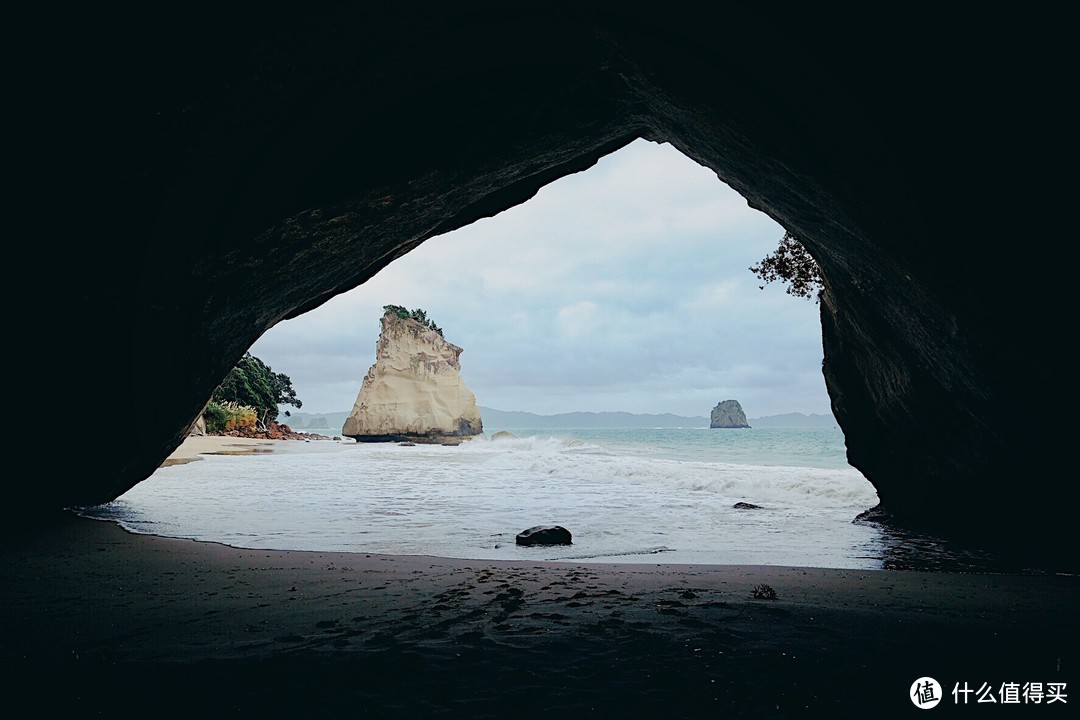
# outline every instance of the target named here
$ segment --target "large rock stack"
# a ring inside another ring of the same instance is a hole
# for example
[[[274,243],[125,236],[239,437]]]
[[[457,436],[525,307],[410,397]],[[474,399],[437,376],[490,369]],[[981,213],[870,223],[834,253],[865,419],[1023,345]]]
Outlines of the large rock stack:
[[[745,414],[740,404],[737,400],[729,399],[721,402],[712,410],[710,428],[750,428],[747,421]]]
[[[381,318],[381,332],[376,348],[376,360],[365,377],[351,413],[344,423],[342,434],[363,442],[401,441],[455,443],[482,432],[482,422],[475,398],[460,376],[459,356],[463,349],[443,339],[442,330],[389,308]]]

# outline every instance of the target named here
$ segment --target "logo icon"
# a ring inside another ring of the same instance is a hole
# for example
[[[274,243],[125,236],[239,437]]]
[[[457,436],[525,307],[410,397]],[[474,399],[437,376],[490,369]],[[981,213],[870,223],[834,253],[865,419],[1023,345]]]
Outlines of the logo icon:
[[[942,700],[942,689],[940,685],[934,678],[928,677],[921,677],[914,682],[911,687],[909,693],[909,697],[915,706],[921,709],[929,709],[934,707]]]

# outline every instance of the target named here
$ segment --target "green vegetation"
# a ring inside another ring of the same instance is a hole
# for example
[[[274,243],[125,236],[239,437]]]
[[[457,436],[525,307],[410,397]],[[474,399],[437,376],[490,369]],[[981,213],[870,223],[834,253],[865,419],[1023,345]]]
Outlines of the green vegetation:
[[[419,308],[409,310],[402,306],[389,304],[383,306],[385,313],[393,313],[403,319],[412,319],[433,330],[443,337],[443,331],[433,321],[428,318],[426,311]]]
[[[790,283],[786,293],[796,296],[819,301],[823,286],[818,265],[799,240],[789,232],[785,232],[777,250],[749,269],[767,284],[774,281],[782,281]]]
[[[223,417],[245,417],[235,408],[246,408],[254,414],[256,424],[264,428],[277,419],[279,412],[278,404],[287,404],[299,409],[303,404],[297,397],[290,378],[282,373],[274,373],[270,367],[248,352],[229,373],[212,395],[211,405],[219,405],[213,411]],[[208,405],[206,414],[208,432],[214,432],[211,428],[211,409]]]
[[[211,400],[203,414],[206,425],[206,431],[211,434],[219,434],[235,430],[253,430],[257,428],[258,417],[254,408],[237,404],[233,402],[227,402],[221,403]]]

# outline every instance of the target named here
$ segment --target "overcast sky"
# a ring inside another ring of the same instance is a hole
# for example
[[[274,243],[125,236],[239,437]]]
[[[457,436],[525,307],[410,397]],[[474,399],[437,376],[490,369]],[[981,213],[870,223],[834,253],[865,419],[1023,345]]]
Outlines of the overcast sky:
[[[526,203],[427,242],[384,269],[369,282],[296,319],[279,323],[253,345],[252,353],[291,379],[306,413],[350,411],[373,358],[383,304],[425,309],[451,342],[462,347],[462,376],[482,407],[547,414],[577,411],[618,411],[706,416],[721,399],[738,399],[748,417],[794,412],[831,413],[821,371],[821,330],[816,303],[786,294],[784,285],[765,286],[747,269],[775,249],[784,231],[715,176],[669,146],[638,140],[587,170],[552,182]]]

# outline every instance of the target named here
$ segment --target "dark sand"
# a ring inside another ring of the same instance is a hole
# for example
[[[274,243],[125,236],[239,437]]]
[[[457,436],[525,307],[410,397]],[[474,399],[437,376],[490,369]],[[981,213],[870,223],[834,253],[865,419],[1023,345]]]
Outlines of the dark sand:
[[[1080,700],[1076,676],[1080,578],[1056,575],[991,575],[743,566],[616,565],[475,561],[377,555],[243,550],[214,544],[131,534],[109,523],[65,515],[46,531],[18,533],[4,539],[2,574],[3,619],[0,628],[0,678],[7,698],[25,698],[38,716],[72,713],[121,717],[219,716],[252,717],[688,717],[893,716],[920,712],[908,698],[910,685],[922,675],[934,676],[944,687],[947,699],[935,710],[957,713],[950,691],[956,682],[981,683],[1067,682],[1068,704],[997,707],[1012,717],[1064,717]],[[752,589],[763,582],[775,589],[777,600],[754,599]]]
[[[777,567],[576,564],[448,560],[443,558],[242,550],[215,544],[133,535],[113,525],[65,513],[40,530],[9,532],[3,543],[0,680],[8,698],[25,698],[36,715],[303,717],[687,717],[894,716],[921,712],[907,699],[914,679],[928,674],[945,686],[940,712],[958,712],[950,691],[956,682],[999,689],[1002,683],[1064,683],[1067,696],[1077,660],[1080,581],[1076,576],[900,572]],[[272,442],[227,438],[189,438],[167,462],[189,462],[206,452],[272,452]],[[999,707],[1013,717],[1065,715],[1067,703]],[[775,589],[776,599],[755,599],[753,589],[764,583]],[[988,712],[971,697],[966,711]]]

